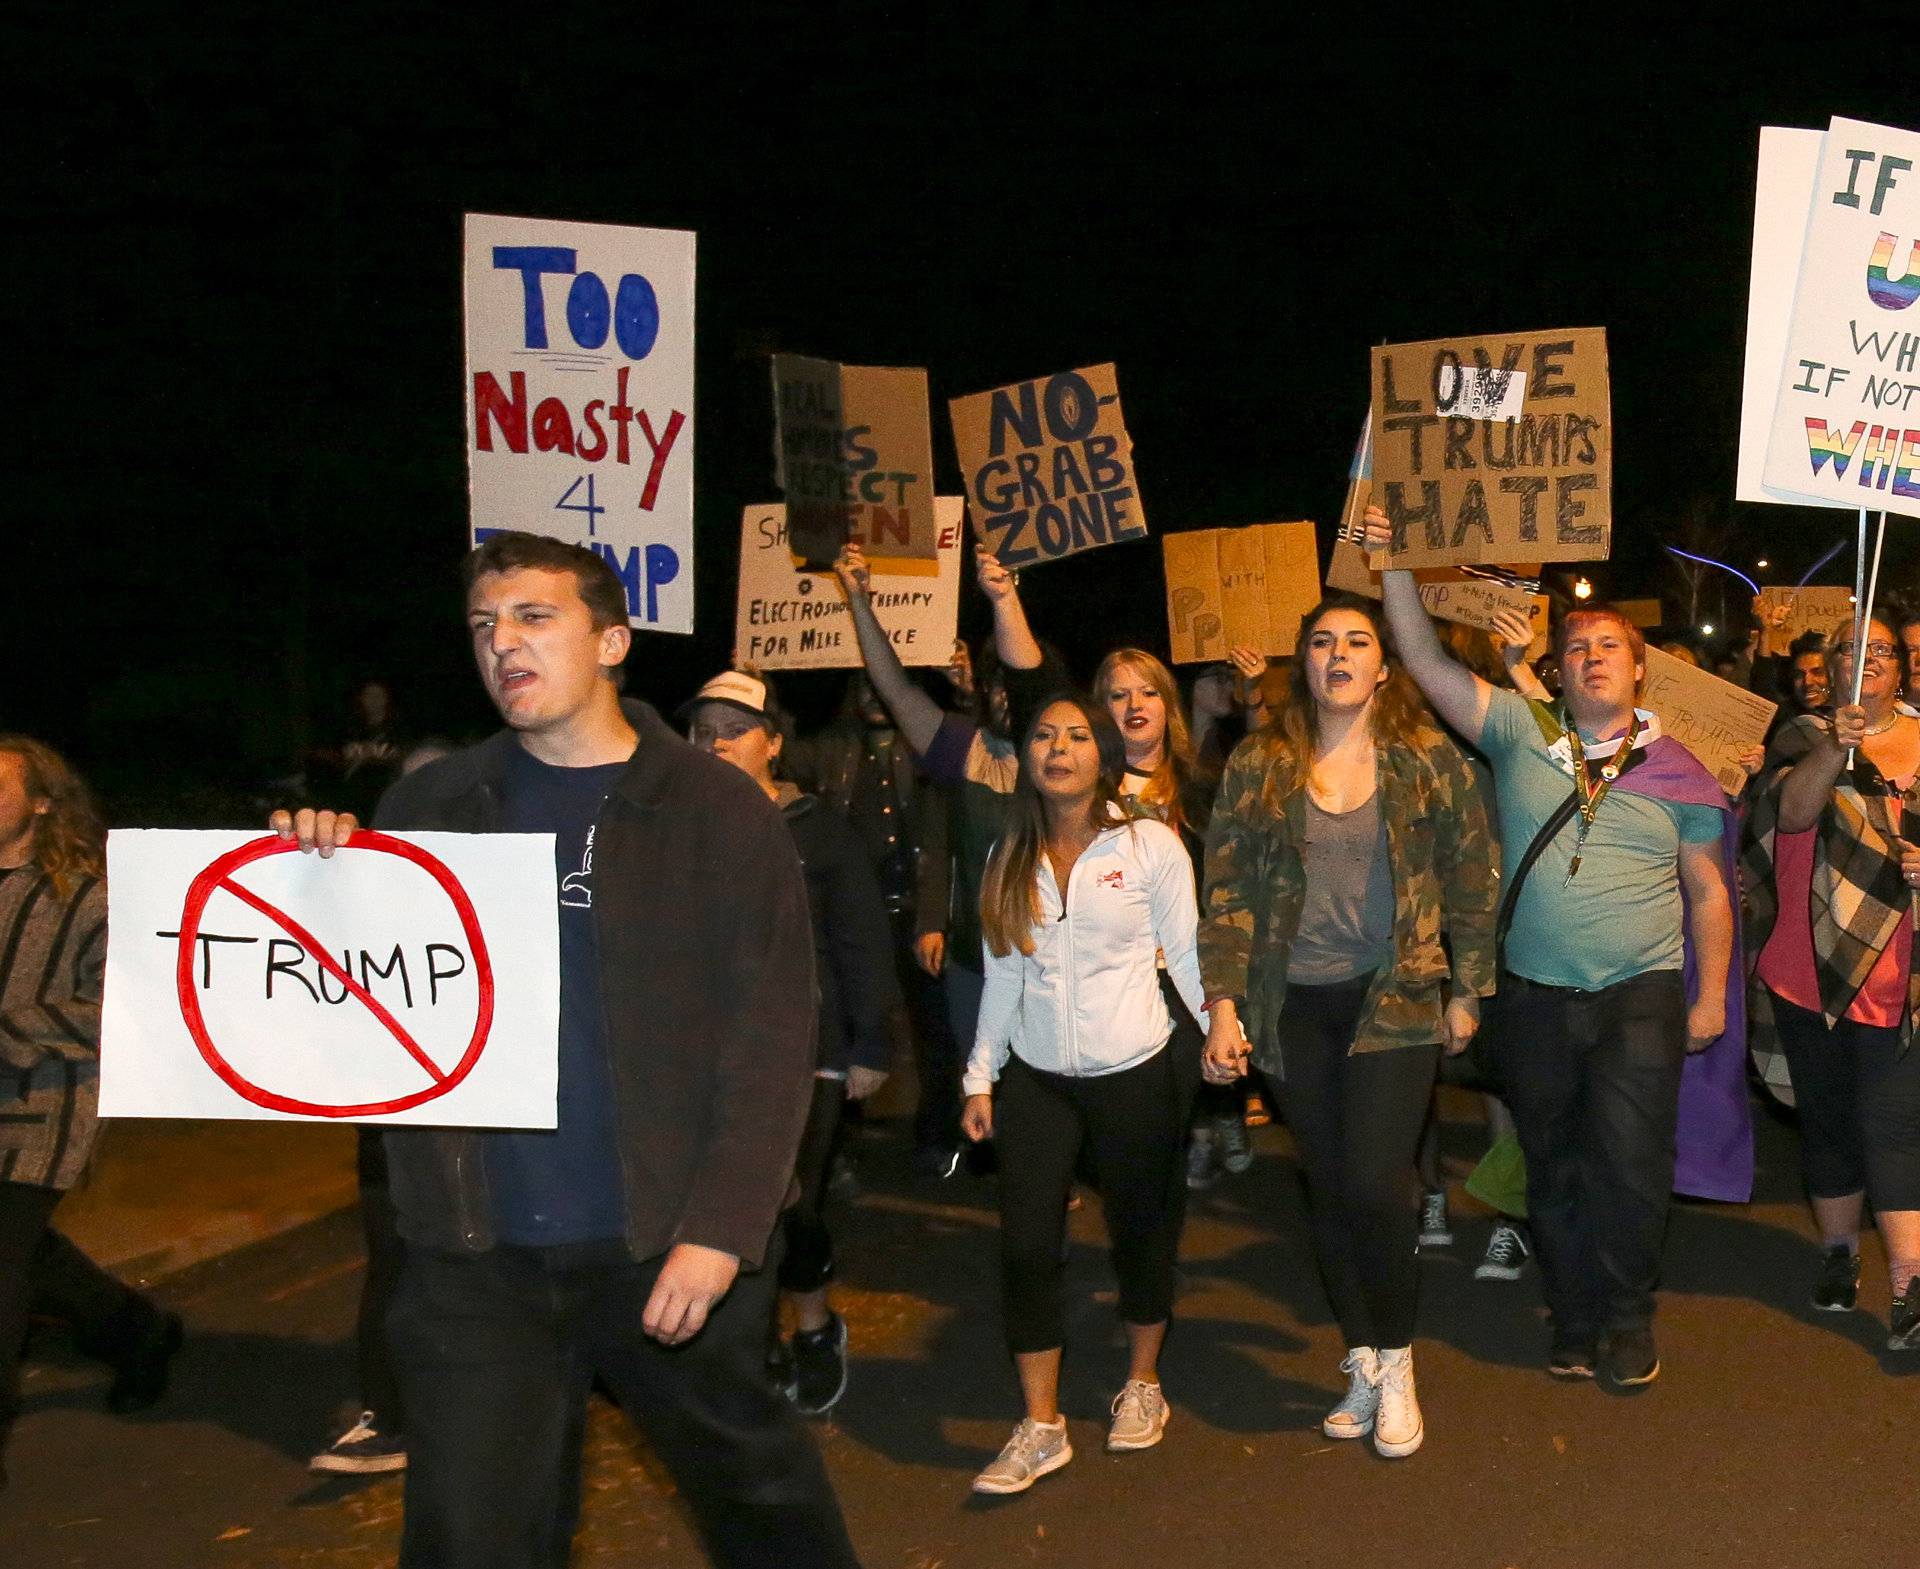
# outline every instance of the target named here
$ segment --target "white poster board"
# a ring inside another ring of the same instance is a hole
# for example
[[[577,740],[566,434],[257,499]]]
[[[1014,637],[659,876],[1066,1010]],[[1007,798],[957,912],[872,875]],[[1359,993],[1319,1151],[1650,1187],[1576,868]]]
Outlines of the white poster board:
[[[607,558],[625,587],[632,626],[688,634],[694,627],[693,480],[695,235],[686,232],[471,214],[466,216],[464,278],[471,539],[477,542],[496,530],[522,530],[582,544]]]
[[[1830,122],[1819,151],[1761,478],[1767,490],[1853,508],[1865,507],[1920,517],[1920,376],[1912,362],[1920,311],[1920,133],[1837,117]]]
[[[108,836],[109,936],[103,1011],[100,1112],[103,1116],[324,1121],[547,1129],[555,1127],[559,982],[555,861],[552,835],[423,833],[398,836],[363,830],[329,859],[292,850],[276,836],[231,831],[125,830]]]
[[[776,503],[747,507],[743,515],[734,658],[764,670],[858,668],[862,663],[852,622],[838,578],[831,572],[802,572],[788,543],[785,505]],[[959,497],[936,497],[934,510],[938,556],[934,561],[870,555],[872,603],[902,663],[909,666],[944,666],[950,661],[956,632],[961,579],[964,503]]]

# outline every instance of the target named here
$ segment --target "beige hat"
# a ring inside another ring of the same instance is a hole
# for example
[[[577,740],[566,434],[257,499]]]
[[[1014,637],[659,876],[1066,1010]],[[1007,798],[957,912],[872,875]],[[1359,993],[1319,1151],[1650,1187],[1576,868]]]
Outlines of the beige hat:
[[[761,678],[737,671],[727,671],[709,680],[677,711],[681,720],[686,721],[697,707],[710,703],[719,703],[747,713],[773,727],[768,711],[768,686]]]

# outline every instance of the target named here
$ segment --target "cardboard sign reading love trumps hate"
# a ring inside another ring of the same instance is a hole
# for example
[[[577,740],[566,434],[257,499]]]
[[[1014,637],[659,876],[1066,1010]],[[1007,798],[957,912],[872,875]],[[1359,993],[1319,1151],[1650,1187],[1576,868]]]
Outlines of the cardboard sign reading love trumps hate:
[[[632,626],[688,634],[694,630],[693,479],[695,235],[685,232],[471,214],[465,218],[465,311],[471,539],[477,543],[504,529],[547,535],[591,548],[608,560],[624,586]]]
[[[111,833],[108,844],[110,934],[103,1005],[100,1108],[102,1116],[327,1120],[477,1127],[555,1127],[559,977],[556,879],[553,835],[358,832],[327,860],[275,837],[230,832],[136,830]]]
[[[1104,364],[951,400],[949,407],[958,457],[974,523],[999,560],[1011,569],[1057,559],[1091,548],[1146,537],[1147,527],[1135,480],[1131,440],[1124,427],[1114,365]]]
[[[1246,647],[1267,655],[1291,655],[1301,620],[1321,598],[1315,532],[1312,522],[1289,522],[1230,529],[1187,531],[1162,535],[1171,652],[1174,664],[1226,659],[1229,648]]]
[[[1604,559],[1610,551],[1611,507],[1610,399],[1605,335],[1601,329],[1571,329],[1381,346],[1372,350],[1371,496],[1392,522],[1391,567],[1419,567],[1521,560],[1537,562]]]
[[[785,495],[788,543],[803,565],[828,568],[842,546],[851,541],[863,543],[870,554],[932,561],[938,558],[927,373],[923,369],[853,366],[792,355],[772,358],[776,432],[776,480]]]

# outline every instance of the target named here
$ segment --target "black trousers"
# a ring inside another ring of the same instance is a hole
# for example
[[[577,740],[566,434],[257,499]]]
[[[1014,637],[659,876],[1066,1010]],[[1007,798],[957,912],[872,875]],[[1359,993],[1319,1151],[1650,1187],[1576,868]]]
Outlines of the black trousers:
[[[70,1325],[76,1342],[85,1353],[109,1362],[118,1361],[133,1342],[151,1326],[160,1309],[101,1269],[49,1223],[62,1193],[41,1187],[0,1181],[0,1447],[19,1409],[20,1363],[30,1314],[54,1318]]]
[[[891,913],[895,966],[905,1000],[919,1086],[919,1097],[913,1121],[916,1148],[954,1151],[964,1142],[959,1127],[962,1100],[960,1086],[962,1070],[973,1041],[959,1043],[950,1020],[942,979],[926,973],[917,960],[914,911],[911,907]]]
[[[808,1115],[797,1156],[795,1177],[800,1190],[798,1199],[781,1216],[786,1249],[776,1275],[782,1291],[808,1294],[823,1288],[831,1280],[834,1264],[833,1242],[823,1214],[827,1183],[846,1099],[846,1085],[843,1080],[816,1076]]]
[[[683,1496],[716,1565],[839,1569],[857,1564],[837,1502],[812,1441],[789,1406],[765,1381],[763,1367],[774,1283],[772,1268],[742,1275],[692,1342],[667,1349],[643,1333],[642,1314],[663,1260],[633,1261],[618,1241],[541,1249],[503,1246],[470,1258],[410,1248],[388,1328],[408,1413],[408,1467],[400,1564],[410,1569],[556,1569],[567,1564],[580,1508],[580,1458],[589,1383],[598,1374],[645,1436]]]
[[[358,1127],[359,1206],[367,1258],[356,1322],[356,1359],[360,1401],[377,1415],[381,1431],[397,1437],[405,1432],[404,1404],[386,1347],[385,1323],[396,1293],[406,1250],[390,1195],[383,1134],[378,1128]]]
[[[1396,1348],[1412,1344],[1419,1291],[1414,1161],[1440,1057],[1438,1044],[1360,1053],[1350,1051],[1372,974],[1342,984],[1289,986],[1278,1024],[1286,1076],[1268,1084],[1285,1113],[1307,1180],[1313,1236],[1329,1300],[1348,1346]]]
[[[1775,996],[1771,997],[1775,1020],[1792,1078],[1802,1135],[1803,1164],[1809,1191],[1814,1198],[1836,1198],[1866,1192],[1876,1211],[1920,1210],[1920,1049],[1902,1047],[1898,1029],[1873,1027],[1844,1019],[1829,1032],[1824,1017]]]
[[[1011,1056],[1000,1078],[995,1110],[1005,1307],[1009,1345],[1016,1354],[1051,1350],[1064,1344],[1061,1286],[1066,1203],[1083,1145],[1104,1207],[1119,1286],[1121,1319],[1140,1325],[1163,1323],[1171,1314],[1178,1240],[1184,1217],[1184,1137],[1189,1098],[1182,1092],[1172,1050],[1164,1048],[1146,1061],[1119,1073],[1080,1078],[1045,1072]]]
[[[1495,1053],[1526,1162],[1529,1220],[1541,1267],[1545,1295],[1557,1332],[1576,1337],[1646,1327],[1652,1320],[1673,1179],[1678,1094],[1686,1048],[1686,1000],[1679,970],[1651,971],[1593,993],[1546,987],[1507,973],[1503,978],[1494,1021]]]

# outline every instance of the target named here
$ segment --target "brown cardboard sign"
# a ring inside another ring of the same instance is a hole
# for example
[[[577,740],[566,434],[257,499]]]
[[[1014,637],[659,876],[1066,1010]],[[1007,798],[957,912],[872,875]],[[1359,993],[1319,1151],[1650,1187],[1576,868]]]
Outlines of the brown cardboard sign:
[[[1739,794],[1748,777],[1738,761],[1740,750],[1762,743],[1778,706],[1751,691],[1650,646],[1645,653],[1645,678],[1639,704],[1658,715],[1663,733],[1686,745],[1729,794]]]
[[[1103,364],[953,399],[949,405],[958,458],[974,524],[1003,565],[1016,568],[1067,556],[1089,548],[1146,537],[1147,527],[1135,480],[1131,441],[1124,426],[1114,365]]]
[[[1819,586],[1798,588],[1770,587],[1761,589],[1759,613],[1764,619],[1773,608],[1783,603],[1789,606],[1789,613],[1782,631],[1788,641],[1810,631],[1816,631],[1826,636],[1831,643],[1835,626],[1852,621],[1855,613],[1853,592],[1845,587]]]
[[[1230,529],[1189,531],[1162,536],[1172,660],[1177,664],[1222,660],[1232,647],[1248,647],[1268,655],[1291,655],[1301,620],[1321,599],[1315,530],[1312,522],[1285,522]]]
[[[1414,573],[1420,596],[1431,616],[1492,632],[1494,617],[1503,610],[1517,610],[1527,615],[1535,633],[1527,658],[1537,658],[1546,649],[1550,606],[1548,598],[1525,587],[1451,567],[1418,568]],[[1327,575],[1327,588],[1381,599],[1380,573],[1367,565],[1367,553],[1347,537],[1336,538]],[[1537,563],[1500,567],[1517,578],[1536,579],[1541,569]],[[1356,480],[1349,492],[1348,511],[1354,510],[1354,491],[1364,494],[1368,481]],[[1355,517],[1364,512],[1366,502],[1361,499]]]
[[[1603,559],[1610,553],[1611,453],[1608,363],[1603,329],[1571,329],[1380,346],[1372,350],[1371,457],[1372,496],[1394,524],[1391,565],[1413,567],[1514,560],[1551,561]]]
[[[786,497],[788,536],[792,550],[809,566],[826,567],[848,541],[860,542],[875,556],[927,560],[938,559],[927,373],[923,369],[849,366],[793,355],[773,356],[777,480]]]

